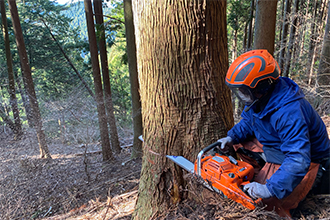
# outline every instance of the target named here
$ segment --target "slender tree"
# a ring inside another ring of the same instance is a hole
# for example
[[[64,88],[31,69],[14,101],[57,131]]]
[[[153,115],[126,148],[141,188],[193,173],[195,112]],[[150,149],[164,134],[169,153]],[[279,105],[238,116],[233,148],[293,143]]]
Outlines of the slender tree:
[[[31,128],[33,128],[33,120],[32,116],[31,109],[28,98],[26,91],[26,87],[23,82],[23,89],[22,86],[21,78],[23,78],[23,81],[25,81],[24,78],[25,77],[19,77],[19,76],[16,70],[14,73],[19,94],[21,95],[21,97],[25,111],[26,115],[27,123],[28,121],[28,126]]]
[[[139,190],[139,194],[133,219],[150,219],[153,215],[168,211],[169,205],[178,203],[181,198],[179,190],[183,186],[182,170],[165,158],[166,154],[182,155],[194,162],[200,150],[223,136],[233,125],[233,117],[230,92],[224,83],[228,65],[226,18],[226,1],[220,1],[204,0],[200,1],[190,0],[164,1],[142,0],[132,0],[137,47],[137,59],[140,84],[144,143],[143,144],[143,159]]]
[[[278,61],[279,66],[282,71],[285,61],[285,54],[287,39],[289,23],[290,19],[289,15],[291,11],[291,0],[286,0],[285,2],[285,6],[283,12],[283,19],[281,41],[280,53]]]
[[[320,62],[317,74],[317,80],[319,87],[319,88],[318,92],[324,97],[329,98],[330,92],[330,86],[329,88],[330,82],[330,0],[328,3],[328,11],[325,30],[323,40],[321,56]]]
[[[16,90],[15,87],[15,79],[13,69],[12,58],[11,54],[9,37],[8,30],[7,19],[6,15],[5,2],[4,0],[0,0],[0,6],[2,21],[2,30],[4,38],[7,65],[8,73],[8,81],[9,87],[8,89],[10,97],[10,102],[14,118],[14,127],[13,131],[17,138],[18,137],[22,134],[22,129],[19,111],[17,104]]]
[[[247,48],[251,48],[252,47],[253,37],[253,21],[255,4],[255,0],[251,0],[250,12],[249,23],[248,33],[247,44]]]
[[[299,0],[295,0],[294,4],[294,8],[292,20],[292,24],[290,30],[290,35],[289,39],[288,48],[285,59],[285,65],[283,69],[282,70],[282,75],[288,78],[290,70],[291,62],[293,51],[294,42],[295,40],[296,28],[298,17],[299,4]]]
[[[16,4],[16,1],[12,0],[8,0],[8,3],[10,11],[17,45],[23,77],[26,82],[26,87],[30,105],[32,109],[33,120],[35,127],[38,139],[40,152],[40,158],[51,158],[46,141],[46,137],[44,133],[38,102],[34,88],[34,84],[29,64],[28,56],[27,55],[24,41],[20,22]]]
[[[246,51],[247,47],[247,43],[248,33],[248,29],[249,21],[247,21],[244,28],[244,32],[243,45],[243,51]]]
[[[228,0],[228,7],[229,13],[227,14],[227,18],[228,22],[227,26],[231,32],[229,36],[230,36],[230,40],[232,41],[232,45],[230,49],[232,53],[231,58],[232,62],[237,58],[239,51],[243,51],[241,50],[246,47],[238,42],[241,41],[242,31],[245,28],[247,32],[247,21],[250,20],[250,15],[248,9],[252,6],[247,2],[243,2],[234,0],[230,0],[229,2]]]
[[[102,83],[99,64],[96,35],[95,30],[93,15],[92,6],[91,0],[84,0],[85,12],[87,24],[88,34],[90,53],[92,64],[94,82],[95,92],[95,97],[97,104],[98,119],[100,131],[102,150],[103,160],[109,160],[113,158],[108,131],[107,120],[104,102]]]
[[[129,70],[130,78],[131,91],[132,105],[132,114],[133,122],[134,136],[132,152],[132,157],[138,157],[142,156],[142,142],[138,138],[143,133],[142,126],[142,121],[141,106],[139,88],[138,75],[137,66],[136,49],[134,29],[133,15],[132,6],[132,0],[124,0],[124,12],[125,22],[126,44]]]
[[[307,24],[306,20],[308,13],[308,6],[310,2],[310,0],[307,0],[307,2],[303,1],[301,1],[301,3],[300,8],[301,8],[300,12],[299,21],[299,29],[300,27],[299,36],[298,34],[299,38],[297,40],[297,45],[298,47],[296,51],[296,56],[294,57],[300,57],[303,51],[304,46],[304,42],[306,38],[306,35],[305,37],[307,30],[306,29]]]
[[[254,49],[266,49],[271,54],[275,53],[274,52],[275,30],[276,19],[277,1],[278,0],[257,0],[256,3],[256,15],[255,22],[254,45]]]
[[[277,42],[281,42],[282,37],[281,39],[282,34],[283,22],[282,24],[278,24],[278,22],[276,22],[277,26],[276,24],[276,32],[279,31],[278,38]],[[282,1],[280,9],[283,12],[280,15],[282,16],[277,18],[278,20],[283,21],[284,19],[285,2],[286,1]],[[275,49],[273,50],[277,51],[280,51],[281,45],[279,44],[275,44]],[[278,61],[279,57],[279,53],[278,52],[276,58]],[[276,42],[276,39],[275,40]]]
[[[102,71],[104,90],[104,94],[105,102],[107,113],[107,117],[110,130],[110,139],[113,152],[117,154],[121,152],[121,148],[120,146],[116,124],[112,99],[111,90],[109,71],[106,44],[105,37],[104,24],[102,4],[102,0],[94,0],[94,9],[96,21],[100,28],[99,36],[98,41],[100,54]]]
[[[15,131],[15,125],[11,119],[9,118],[7,112],[6,114],[6,110],[2,103],[0,101],[0,116],[4,123],[13,131]]]
[[[316,25],[317,16],[318,6],[319,0],[314,0],[314,3],[312,9],[313,9],[313,13],[310,28],[310,37],[308,57],[308,62],[306,70],[306,74],[308,77],[308,84],[310,85],[312,81],[313,70],[315,61],[315,53],[316,37],[317,37],[315,33],[317,28]]]

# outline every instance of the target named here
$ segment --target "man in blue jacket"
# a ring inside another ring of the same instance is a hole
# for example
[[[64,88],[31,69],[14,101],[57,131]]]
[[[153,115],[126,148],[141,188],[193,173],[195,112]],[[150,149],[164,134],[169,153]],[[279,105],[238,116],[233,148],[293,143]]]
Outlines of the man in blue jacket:
[[[226,83],[229,87],[245,105],[241,121],[228,131],[227,137],[220,139],[222,149],[233,144],[241,143],[254,137],[262,144],[263,153],[258,154],[265,159],[265,163],[269,165],[267,169],[274,165],[276,168],[269,178],[263,183],[253,182],[247,185],[243,188],[254,198],[268,199],[273,197],[282,200],[291,195],[304,178],[309,182],[307,187],[309,192],[312,183],[317,184],[318,193],[329,193],[329,169],[330,147],[329,139],[325,125],[320,117],[304,97],[304,94],[297,84],[288,78],[280,77],[280,71],[277,63],[271,55],[265,50],[252,50],[242,55],[235,60],[228,70],[226,78]],[[319,167],[313,175],[307,175],[312,168],[311,164],[315,164]],[[258,173],[263,175],[266,171]],[[306,192],[306,187],[302,187]]]

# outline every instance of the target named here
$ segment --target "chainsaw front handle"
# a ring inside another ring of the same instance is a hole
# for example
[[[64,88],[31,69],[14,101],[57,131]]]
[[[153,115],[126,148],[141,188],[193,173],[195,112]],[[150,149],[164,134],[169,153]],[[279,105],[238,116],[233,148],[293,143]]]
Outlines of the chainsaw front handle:
[[[201,150],[198,155],[197,158],[197,172],[198,176],[201,176],[201,160],[203,155],[210,150],[217,146],[220,146],[221,144],[222,143],[217,141]]]

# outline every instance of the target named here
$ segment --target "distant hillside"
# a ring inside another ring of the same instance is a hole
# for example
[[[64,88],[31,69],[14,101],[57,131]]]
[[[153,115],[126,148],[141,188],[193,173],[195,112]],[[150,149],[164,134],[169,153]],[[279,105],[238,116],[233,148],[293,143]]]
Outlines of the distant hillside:
[[[64,11],[63,10],[63,14],[72,19],[71,26],[74,28],[79,28],[80,34],[79,34],[81,38],[87,40],[88,38],[87,28],[86,23],[85,11],[84,7],[84,3],[85,2],[81,1],[79,2],[68,4],[69,6],[68,10]],[[109,14],[111,10],[110,8],[103,8],[103,13],[105,14]]]

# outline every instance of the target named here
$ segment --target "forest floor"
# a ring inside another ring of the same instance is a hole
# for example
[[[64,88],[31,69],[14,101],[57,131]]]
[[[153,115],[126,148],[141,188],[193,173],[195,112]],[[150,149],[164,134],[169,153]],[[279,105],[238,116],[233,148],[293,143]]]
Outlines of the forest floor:
[[[39,154],[38,143],[34,134],[28,132],[21,140],[15,141],[11,135],[0,134],[0,220],[25,219],[79,219],[77,216],[84,212],[87,215],[96,213],[100,210],[107,210],[107,217],[102,219],[115,219],[119,217],[124,220],[126,215],[128,220],[134,207],[138,186],[141,167],[141,159],[130,160],[130,154],[128,150],[124,149],[121,154],[116,156],[116,161],[103,162],[100,145],[99,143],[87,146],[83,145],[76,145],[50,144],[48,146],[53,159],[39,159]],[[98,219],[93,217],[89,218],[79,218],[81,219]]]
[[[46,219],[51,220],[74,219],[130,219],[133,212],[138,192],[138,188],[141,165],[141,159],[130,160],[130,154],[129,149],[124,149],[121,154],[116,157],[115,161],[103,162],[99,144],[81,145],[68,145],[49,143],[49,149],[53,159],[38,159],[39,153],[38,145],[34,134],[28,131],[22,140],[13,140],[12,136],[4,133],[0,134],[0,219]],[[153,219],[282,219],[273,212],[267,211],[261,208],[251,211],[236,203],[209,193],[210,196],[199,201],[185,200],[165,214],[159,214]],[[305,199],[293,214],[293,219],[303,220],[308,219],[330,219],[330,195],[322,195],[320,196],[310,196]],[[197,195],[206,188],[201,189],[191,181],[192,187]],[[327,126],[330,135],[330,117],[325,115],[323,119]]]

